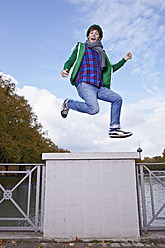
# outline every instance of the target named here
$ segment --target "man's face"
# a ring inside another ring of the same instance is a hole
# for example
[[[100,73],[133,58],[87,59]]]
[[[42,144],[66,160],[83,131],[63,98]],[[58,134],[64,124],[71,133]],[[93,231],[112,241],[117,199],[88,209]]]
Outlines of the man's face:
[[[96,41],[100,40],[99,33],[99,31],[97,30],[91,30],[88,36],[89,41],[92,43],[92,42],[96,42]]]

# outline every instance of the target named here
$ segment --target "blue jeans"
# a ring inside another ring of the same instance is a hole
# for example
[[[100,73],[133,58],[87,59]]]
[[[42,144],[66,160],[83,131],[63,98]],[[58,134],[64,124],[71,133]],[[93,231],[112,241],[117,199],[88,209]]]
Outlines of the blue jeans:
[[[84,82],[78,84],[77,89],[79,96],[86,102],[82,102],[73,100],[69,100],[67,103],[67,107],[70,109],[75,110],[79,112],[86,113],[91,115],[95,115],[99,112],[99,108],[98,99],[101,100],[112,103],[111,104],[111,113],[110,128],[120,128],[120,117],[122,102],[122,100],[121,96],[109,89],[104,87],[99,88],[93,85],[85,83],[82,83]]]

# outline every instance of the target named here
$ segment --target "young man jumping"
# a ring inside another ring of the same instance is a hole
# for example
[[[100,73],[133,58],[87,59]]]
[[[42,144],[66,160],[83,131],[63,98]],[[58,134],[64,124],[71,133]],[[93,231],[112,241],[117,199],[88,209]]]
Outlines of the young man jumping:
[[[66,118],[70,109],[80,112],[85,113],[92,115],[99,113],[99,108],[98,99],[111,103],[110,127],[109,132],[109,137],[114,138],[122,138],[131,136],[133,134],[130,132],[122,131],[120,128],[120,116],[122,103],[122,99],[120,95],[112,91],[110,87],[112,77],[112,73],[116,71],[126,63],[126,61],[132,58],[132,53],[127,53],[123,59],[117,63],[113,65],[111,64],[107,54],[103,49],[101,41],[103,37],[103,33],[102,28],[98,25],[94,24],[88,28],[86,35],[88,39],[83,43],[78,42],[73,52],[69,58],[65,63],[62,72],[62,77],[67,77],[72,66],[73,70],[70,78],[71,84],[76,86],[78,94],[84,101],[77,101],[69,99],[66,99],[63,104],[61,110],[61,114],[63,118]]]

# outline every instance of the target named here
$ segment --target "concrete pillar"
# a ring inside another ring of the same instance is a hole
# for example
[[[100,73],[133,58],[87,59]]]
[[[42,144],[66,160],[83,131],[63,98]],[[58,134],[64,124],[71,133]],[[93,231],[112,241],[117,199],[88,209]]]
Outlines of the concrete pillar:
[[[47,153],[43,154],[43,160],[46,160],[46,183],[45,200],[44,223],[44,236],[62,240],[73,240],[77,237],[83,240],[121,238],[135,238],[139,237],[139,228],[136,185],[135,164],[135,159],[139,155],[133,152],[123,153],[105,153]]]

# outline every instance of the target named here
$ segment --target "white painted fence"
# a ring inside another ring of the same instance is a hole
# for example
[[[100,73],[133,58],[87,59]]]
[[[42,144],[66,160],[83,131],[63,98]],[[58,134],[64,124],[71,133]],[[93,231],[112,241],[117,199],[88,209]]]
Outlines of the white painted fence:
[[[83,240],[121,238],[135,238],[139,237],[139,228],[138,211],[136,185],[135,166],[135,159],[138,155],[134,153],[47,153],[43,154],[43,160],[46,160],[46,178],[45,199],[44,222],[44,236],[62,240],[73,240],[77,237]]]

